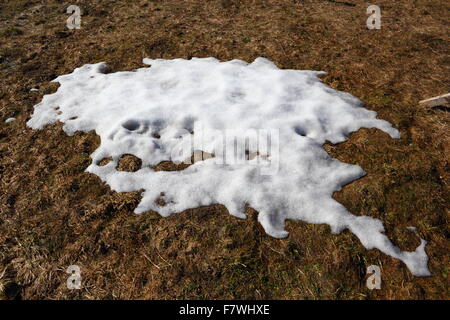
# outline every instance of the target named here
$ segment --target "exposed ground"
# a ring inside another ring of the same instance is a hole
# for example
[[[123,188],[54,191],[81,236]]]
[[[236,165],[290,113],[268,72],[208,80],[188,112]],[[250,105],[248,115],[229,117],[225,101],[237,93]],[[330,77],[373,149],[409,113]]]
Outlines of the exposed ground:
[[[175,299],[445,299],[449,298],[450,245],[449,240],[449,106],[431,109],[417,104],[419,100],[449,92],[449,40],[450,2],[443,0],[376,0],[382,11],[382,30],[366,30],[366,8],[374,1],[278,0],[241,1],[237,0],[98,1],[8,0],[0,3],[0,295],[6,299]],[[324,146],[331,155],[348,163],[358,164],[368,172],[367,176],[347,186],[334,197],[355,214],[368,215],[382,220],[391,239],[403,249],[413,250],[419,243],[418,237],[406,226],[415,226],[420,237],[426,239],[432,277],[415,278],[401,262],[374,250],[367,251],[353,234],[346,232],[331,236],[329,226],[288,222],[289,237],[279,241],[266,235],[256,220],[256,213],[249,208],[247,221],[231,217],[222,205],[193,209],[164,219],[153,213],[137,215],[132,213],[140,193],[114,193],[95,176],[84,172],[99,141],[94,133],[66,136],[59,125],[50,126],[41,131],[31,131],[25,123],[43,94],[54,92],[58,86],[49,81],[84,64],[105,61],[110,63],[113,71],[140,68],[142,58],[188,58],[196,56],[252,61],[259,56],[267,57],[283,68],[327,70],[324,81],[334,88],[352,93],[400,130],[403,138],[396,140],[377,130],[360,130],[346,143]],[[382,268],[382,289],[370,291],[365,287],[366,269],[372,263]],[[82,8],[82,30],[67,30],[65,8],[75,3]],[[66,289],[66,268],[73,263],[82,267],[82,290]],[[5,124],[4,119],[16,116],[16,122]]]

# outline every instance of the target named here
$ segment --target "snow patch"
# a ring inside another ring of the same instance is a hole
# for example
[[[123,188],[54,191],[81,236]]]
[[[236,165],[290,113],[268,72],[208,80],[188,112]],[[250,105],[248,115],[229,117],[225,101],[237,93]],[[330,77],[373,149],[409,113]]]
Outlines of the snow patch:
[[[299,220],[309,223],[330,225],[333,234],[347,229],[356,235],[367,249],[375,248],[404,262],[413,274],[419,276],[429,275],[424,239],[414,252],[403,252],[386,238],[382,221],[366,216],[355,216],[332,198],[332,194],[348,183],[362,177],[365,173],[361,167],[344,163],[330,157],[322,148],[324,141],[338,143],[346,140],[349,134],[361,128],[377,128],[386,132],[393,138],[399,138],[399,132],[387,122],[376,118],[376,112],[365,109],[361,101],[347,93],[337,91],[325,85],[318,77],[322,72],[278,69],[270,60],[259,58],[250,64],[239,60],[221,62],[213,58],[194,58],[190,60],[143,59],[150,67],[127,72],[105,73],[106,63],[91,64],[75,69],[73,73],[57,77],[54,81],[61,84],[56,93],[44,96],[27,124],[34,129],[42,129],[45,125],[59,121],[64,123],[63,129],[69,136],[78,131],[88,132],[93,129],[101,138],[101,146],[91,155],[92,163],[86,170],[96,175],[118,192],[144,190],[142,199],[134,212],[139,213],[154,210],[165,216],[191,208],[219,203],[225,205],[233,216],[245,218],[245,207],[250,206],[259,212],[258,219],[268,234],[279,239],[289,235],[284,229],[286,219]],[[276,133],[279,141],[276,149],[264,154],[257,146],[240,141],[223,142],[223,135],[217,134],[231,129],[235,136],[246,137],[248,130],[263,130]],[[157,171],[153,167],[164,161],[183,160],[174,156],[173,150],[187,146],[215,156],[194,163],[181,171]],[[220,164],[228,152],[221,152],[223,145],[226,149],[241,148],[254,157],[243,162]],[[142,161],[141,168],[134,172],[116,170],[119,161],[124,154],[133,155]],[[276,169],[263,175],[261,169],[276,163]],[[102,159],[112,159],[108,164],[101,165]]]
[[[16,120],[14,117],[12,117],[7,119],[6,118],[5,123],[10,123]]]

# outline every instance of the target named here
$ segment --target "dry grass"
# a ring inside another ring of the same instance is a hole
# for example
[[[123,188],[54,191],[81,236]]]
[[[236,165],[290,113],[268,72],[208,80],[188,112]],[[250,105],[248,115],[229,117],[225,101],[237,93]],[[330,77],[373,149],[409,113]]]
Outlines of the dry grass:
[[[355,6],[324,0],[287,1],[190,0],[144,1],[75,1],[83,10],[82,29],[71,31],[65,28],[67,2],[51,0],[11,0],[0,3],[0,176],[0,288],[4,298],[44,299],[172,299],[176,298],[309,299],[449,299],[449,166],[448,109],[427,109],[417,104],[419,100],[447,92],[449,68],[448,41],[449,2],[444,0],[393,1],[379,0],[383,15],[382,30],[365,30],[367,1],[347,0]],[[406,226],[415,225],[419,235],[426,239],[432,277],[414,278],[402,263],[375,250],[366,251],[353,234],[331,235],[328,226],[288,222],[289,238],[279,241],[266,235],[256,220],[256,214],[250,207],[248,220],[234,219],[222,205],[193,209],[166,219],[154,213],[135,215],[131,212],[139,201],[139,193],[121,194],[111,192],[97,177],[83,172],[90,162],[89,155],[100,143],[94,133],[66,136],[59,125],[50,126],[41,131],[32,131],[24,125],[35,104],[47,93],[55,92],[57,85],[48,81],[86,63],[108,61],[114,71],[140,67],[142,58],[192,58],[213,56],[223,60],[237,58],[249,61],[263,55],[284,68],[324,70],[329,73],[323,80],[332,87],[352,93],[401,130],[402,138],[395,140],[376,130],[359,130],[345,144],[324,146],[328,152],[340,160],[360,165],[368,172],[367,176],[345,187],[334,196],[353,213],[375,217],[384,221],[389,235],[402,249],[413,249],[419,240]],[[371,263],[382,267],[382,290],[369,291],[365,286],[365,269]],[[82,266],[83,290],[71,291],[66,288],[66,268],[74,263]],[[12,115],[19,120],[8,124],[2,122]],[[35,86],[39,92],[28,92]]]

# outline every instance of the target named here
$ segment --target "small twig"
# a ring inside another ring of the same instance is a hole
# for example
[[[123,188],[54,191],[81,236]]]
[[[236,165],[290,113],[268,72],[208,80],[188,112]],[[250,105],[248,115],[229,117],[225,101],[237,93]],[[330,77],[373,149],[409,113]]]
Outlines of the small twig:
[[[144,252],[143,255],[151,264],[152,264],[159,269],[161,268],[153,262]]]
[[[172,264],[170,263],[165,259],[161,256],[158,250],[156,250],[156,251],[160,258],[170,266],[172,266]]]
[[[4,276],[7,269],[7,267],[5,267],[5,268],[1,274],[0,273],[0,278],[1,280]]]

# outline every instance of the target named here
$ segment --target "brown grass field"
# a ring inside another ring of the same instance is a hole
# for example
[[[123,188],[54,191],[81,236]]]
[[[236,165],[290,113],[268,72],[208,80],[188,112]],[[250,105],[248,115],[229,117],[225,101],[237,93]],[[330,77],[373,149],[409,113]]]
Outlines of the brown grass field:
[[[448,106],[429,108],[418,104],[419,100],[449,92],[449,48],[450,2],[445,0],[390,1],[272,0],[193,0],[115,1],[3,0],[0,5],[0,296],[4,299],[449,299],[450,248],[449,235],[449,157],[450,151]],[[328,226],[288,221],[289,238],[278,240],[266,235],[256,219],[257,213],[248,207],[249,219],[241,220],[230,216],[222,205],[197,208],[164,219],[155,213],[133,214],[140,193],[114,193],[95,176],[84,172],[90,161],[89,156],[100,143],[95,133],[66,136],[59,124],[34,132],[25,125],[35,106],[45,94],[54,92],[58,85],[49,81],[84,64],[107,61],[114,71],[139,68],[143,58],[186,58],[211,56],[223,60],[240,59],[250,62],[262,55],[283,68],[322,70],[328,72],[323,81],[332,87],[355,95],[402,132],[402,139],[393,139],[378,130],[360,129],[346,143],[324,146],[328,153],[341,161],[360,165],[368,175],[348,185],[333,196],[354,214],[371,216],[382,220],[392,241],[404,250],[413,250],[420,240],[407,226],[415,226],[420,237],[426,239],[431,277],[413,277],[404,264],[376,250],[366,250],[355,236],[347,231],[333,236]],[[366,286],[366,267],[372,264],[380,265],[382,272],[382,290],[369,290]],[[72,3],[82,8],[81,30],[67,30],[65,10]],[[366,8],[373,3],[382,8],[382,30],[368,30]],[[82,290],[68,290],[66,268],[74,263],[82,268]],[[4,123],[8,117],[17,117],[16,122]]]

